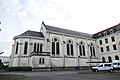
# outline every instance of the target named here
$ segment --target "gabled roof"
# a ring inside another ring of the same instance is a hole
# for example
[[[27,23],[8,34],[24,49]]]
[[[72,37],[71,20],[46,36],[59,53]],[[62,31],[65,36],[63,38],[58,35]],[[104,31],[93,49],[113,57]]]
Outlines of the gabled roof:
[[[17,36],[26,36],[39,37],[44,38],[44,36],[42,32],[31,31],[29,30]]]
[[[66,34],[75,35],[76,36],[88,38],[92,38],[92,34],[82,33],[84,32],[79,32],[71,30],[69,30],[65,29],[52,26],[46,25],[44,24],[47,30],[51,31],[58,32]]]

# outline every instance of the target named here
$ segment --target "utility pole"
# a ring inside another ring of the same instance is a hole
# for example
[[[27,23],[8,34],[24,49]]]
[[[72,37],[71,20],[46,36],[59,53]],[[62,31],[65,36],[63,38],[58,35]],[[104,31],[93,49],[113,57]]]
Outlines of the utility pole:
[[[4,53],[5,52],[0,52],[0,55]],[[0,23],[1,25],[1,20]],[[1,27],[0,30],[1,32]]]
[[[1,25],[1,20],[0,23]],[[1,27],[0,30],[1,32]]]
[[[0,54],[3,54],[5,52],[0,52]]]

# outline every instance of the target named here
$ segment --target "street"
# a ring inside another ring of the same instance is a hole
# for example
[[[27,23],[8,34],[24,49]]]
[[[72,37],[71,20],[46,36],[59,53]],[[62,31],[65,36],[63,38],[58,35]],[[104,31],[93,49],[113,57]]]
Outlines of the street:
[[[86,70],[82,70],[80,71],[56,71],[40,72],[0,72],[0,80],[120,80],[120,72],[118,71],[112,72],[114,73],[104,72],[94,72]]]

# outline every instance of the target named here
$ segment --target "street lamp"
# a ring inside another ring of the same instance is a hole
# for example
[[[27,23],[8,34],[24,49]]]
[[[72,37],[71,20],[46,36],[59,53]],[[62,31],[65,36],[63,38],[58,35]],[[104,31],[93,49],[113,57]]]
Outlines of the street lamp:
[[[1,25],[1,20],[0,23]],[[0,30],[1,32],[1,27]]]
[[[3,54],[5,52],[0,52],[0,54]]]

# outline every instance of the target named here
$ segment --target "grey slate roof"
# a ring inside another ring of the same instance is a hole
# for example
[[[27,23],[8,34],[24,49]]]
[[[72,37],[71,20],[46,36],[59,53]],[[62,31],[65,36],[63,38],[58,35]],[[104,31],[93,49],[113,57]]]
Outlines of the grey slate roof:
[[[44,36],[42,32],[31,31],[29,30],[17,36],[26,36],[39,37],[44,38]]]
[[[84,32],[79,32],[71,30],[69,30],[61,28],[51,26],[47,25],[45,25],[46,29],[50,31],[58,32],[68,34],[77,36],[82,37],[88,38],[92,38],[92,34],[82,33]]]

